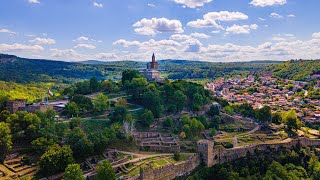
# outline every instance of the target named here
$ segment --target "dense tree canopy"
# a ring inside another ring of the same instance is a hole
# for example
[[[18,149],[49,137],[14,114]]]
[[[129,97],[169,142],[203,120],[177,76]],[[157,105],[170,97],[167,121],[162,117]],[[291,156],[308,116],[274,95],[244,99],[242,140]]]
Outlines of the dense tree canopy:
[[[74,162],[73,156],[73,152],[69,146],[64,146],[60,147],[60,146],[56,144],[51,146],[50,146],[46,152],[41,156],[39,162],[40,172],[45,175],[50,175],[55,174],[55,173],[64,171],[66,167],[70,164]]]

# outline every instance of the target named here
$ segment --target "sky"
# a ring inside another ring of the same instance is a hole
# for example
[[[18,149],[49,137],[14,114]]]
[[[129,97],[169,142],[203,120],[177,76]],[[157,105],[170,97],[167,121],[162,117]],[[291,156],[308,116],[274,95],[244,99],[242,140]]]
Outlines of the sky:
[[[123,60],[150,61],[153,51],[158,59],[172,59],[195,60],[218,62],[266,60],[315,59],[320,59],[320,10],[320,0],[0,0],[0,53],[11,54],[29,58],[71,61],[94,60],[108,61]]]

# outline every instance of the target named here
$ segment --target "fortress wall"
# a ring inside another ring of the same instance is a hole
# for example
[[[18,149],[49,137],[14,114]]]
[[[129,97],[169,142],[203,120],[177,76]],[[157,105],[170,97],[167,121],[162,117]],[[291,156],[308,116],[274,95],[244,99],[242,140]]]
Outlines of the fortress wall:
[[[197,155],[191,156],[188,160],[177,164],[160,167],[161,168],[154,169],[150,166],[146,168],[140,170],[140,180],[170,180],[180,176],[187,175],[191,173],[200,163],[201,162],[198,154],[195,154]]]
[[[298,139],[292,140],[288,142],[277,143],[273,144],[263,144],[251,145],[240,147],[230,149],[218,148],[213,148],[213,146],[208,145],[208,141],[201,141],[201,146],[198,145],[198,149],[202,159],[207,165],[209,167],[213,166],[213,165],[232,161],[237,159],[243,157],[247,156],[247,154],[254,154],[257,150],[261,151],[265,151],[269,149],[279,149],[280,147],[291,148],[296,146],[299,144],[303,146],[320,146],[320,140],[314,140],[306,138],[300,138]]]

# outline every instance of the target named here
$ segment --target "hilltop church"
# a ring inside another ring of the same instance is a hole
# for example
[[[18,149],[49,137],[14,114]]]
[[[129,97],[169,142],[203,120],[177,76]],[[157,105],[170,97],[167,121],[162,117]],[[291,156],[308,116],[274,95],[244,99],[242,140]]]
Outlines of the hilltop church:
[[[140,71],[141,75],[142,73],[148,81],[159,81],[160,79],[160,73],[158,69],[158,62],[156,62],[154,52],[152,56],[152,61],[147,64],[147,68],[144,70]]]

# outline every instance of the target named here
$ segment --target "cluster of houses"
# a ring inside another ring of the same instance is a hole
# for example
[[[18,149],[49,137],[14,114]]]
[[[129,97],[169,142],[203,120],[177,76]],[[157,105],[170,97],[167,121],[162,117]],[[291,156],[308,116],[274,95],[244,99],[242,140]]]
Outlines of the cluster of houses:
[[[310,83],[301,81],[293,81],[285,79],[279,81],[277,78],[273,78],[271,73],[265,73],[264,75],[256,78],[252,74],[245,78],[221,79],[211,82],[206,85],[206,89],[207,89],[215,93],[215,95],[225,98],[229,102],[236,104],[248,103],[252,105],[254,109],[259,109],[267,105],[271,107],[273,112],[280,111],[286,111],[294,109],[299,117],[306,122],[320,122],[320,99],[308,99],[308,91],[304,88]],[[320,81],[319,79],[315,88],[320,88]],[[315,76],[320,78],[320,76]]]

